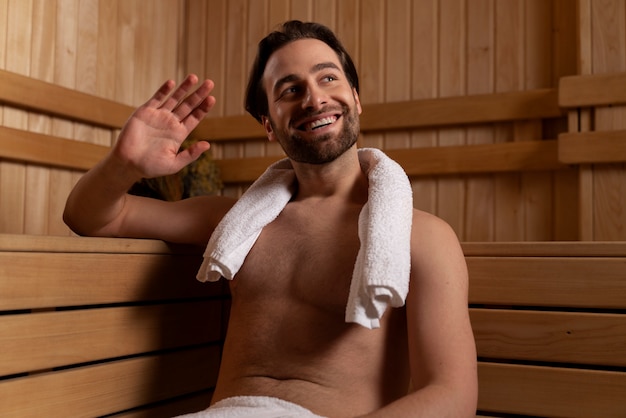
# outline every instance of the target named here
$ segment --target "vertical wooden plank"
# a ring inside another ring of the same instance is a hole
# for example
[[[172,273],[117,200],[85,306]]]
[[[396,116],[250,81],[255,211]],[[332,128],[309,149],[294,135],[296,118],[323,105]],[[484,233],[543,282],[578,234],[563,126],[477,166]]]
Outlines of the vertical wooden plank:
[[[404,101],[411,99],[411,69],[410,65],[411,49],[411,2],[406,0],[387,0],[385,16],[386,21],[385,26],[386,31],[384,48],[386,69],[385,74],[385,102]],[[384,149],[393,149],[406,148],[410,146],[410,132],[390,132],[383,135]]]
[[[243,109],[242,102],[244,95],[247,78],[247,68],[245,68],[246,59],[245,49],[246,45],[247,33],[246,19],[247,13],[247,3],[243,0],[230,0],[227,5],[228,21],[226,45],[226,69],[228,76],[228,84],[227,89],[228,93],[225,98],[225,115],[239,115],[243,114]],[[239,151],[234,154],[240,154]]]
[[[360,71],[359,77],[361,89],[360,100],[362,104],[383,102],[384,96],[384,74],[385,65],[384,60],[384,2],[373,0],[362,0],[360,10],[361,23],[359,41],[360,39],[359,51],[360,63],[356,64]],[[379,134],[368,134],[363,136],[360,142],[360,146],[367,147],[383,148],[383,136]]]
[[[97,52],[97,60],[96,71],[97,69],[96,90],[98,96],[113,100],[115,99],[115,85],[116,73],[115,73],[117,54],[116,53],[117,47],[116,43],[117,33],[117,1],[100,1],[98,4],[98,13]]]
[[[446,97],[464,95],[466,90],[465,46],[466,42],[466,5],[464,0],[441,0],[440,18],[439,69],[440,74],[439,83],[439,97]],[[437,215],[449,223],[456,233],[462,237],[464,229],[465,195],[465,185],[462,176],[449,176],[438,179],[438,206]],[[442,128],[439,133],[438,146],[456,146],[465,144],[465,131],[461,128]]]
[[[495,92],[519,91],[523,83],[523,24],[524,14],[523,1],[518,0],[509,2],[504,7],[501,2],[496,3],[495,22],[496,67]],[[500,241],[516,241],[523,240],[524,232],[524,206],[522,189],[523,185],[519,174],[504,174],[496,176],[495,240]],[[496,127],[495,142],[508,142],[514,139],[512,124],[501,124]]]
[[[525,7],[524,50],[524,83],[522,87],[526,90],[546,88],[551,87],[553,46],[552,35],[552,4],[543,0],[526,0]],[[524,240],[544,241],[553,239],[554,192],[553,188],[554,182],[552,173],[531,172],[522,174],[524,201]],[[515,123],[515,141],[521,141],[542,140],[542,121],[524,121]]]
[[[420,99],[427,99],[436,97],[438,89],[438,63],[439,21],[439,0],[413,2],[412,18],[411,61],[412,74],[411,79],[411,98],[415,100]],[[437,182],[435,178],[429,177],[420,177],[412,180],[414,207],[433,214],[437,213]],[[437,132],[431,129],[414,131],[411,135],[411,147],[415,148],[437,146]]]
[[[227,8],[227,22],[226,33],[225,70],[227,75],[225,88],[227,92],[224,98],[224,111],[226,116],[243,114],[243,101],[247,79],[247,70],[244,66],[246,57],[245,50],[247,35],[247,3],[243,0],[228,1]],[[243,144],[230,143],[223,145],[223,157],[228,158],[240,158],[244,157],[244,148]],[[241,187],[226,187],[222,193],[236,197],[242,193]]]
[[[209,0],[207,3],[207,13],[204,17],[200,17],[205,23],[207,30],[206,48],[207,48],[205,68],[205,76],[211,79],[216,83],[212,94],[216,99],[216,103],[209,116],[223,116],[225,99],[227,91],[226,80],[225,54],[226,52],[226,23],[227,15],[225,2],[218,0]],[[192,19],[197,17],[190,16]]]
[[[291,0],[290,5],[291,10],[290,17],[292,19],[304,21],[312,21],[312,16],[313,0]]]
[[[7,38],[8,4],[8,0],[0,0],[0,68],[5,70],[6,66],[6,54]],[[4,106],[0,104],[0,121],[3,121]],[[2,199],[2,191],[0,187],[0,207],[6,204]],[[0,183],[1,181],[1,169],[0,172]],[[0,165],[3,163],[0,159]]]
[[[198,19],[202,20],[201,25],[204,25],[206,33],[206,61],[204,66],[205,70],[204,77],[209,78],[214,81],[215,86],[211,94],[216,98],[216,102],[208,117],[223,116],[224,112],[224,100],[226,92],[225,58],[226,8],[225,2],[217,0],[208,0],[206,15],[193,16],[189,16],[189,19]],[[211,153],[214,158],[223,158],[223,145],[212,143],[211,148]],[[205,138],[210,141],[211,138]]]
[[[206,72],[205,65],[209,51],[207,47],[208,38],[212,35],[203,17],[207,16],[208,3],[203,0],[189,0],[184,3],[186,8],[185,25],[186,34],[184,47],[185,51],[184,58],[185,72],[197,74],[201,78],[210,77]]]
[[[135,38],[136,16],[132,7],[132,2],[121,0],[114,0],[117,4],[117,20],[118,24],[117,28],[116,51],[117,56],[115,63],[116,65],[115,72],[118,76],[115,79],[115,100],[130,105],[134,105],[133,89],[135,72],[133,70],[134,66]]]
[[[578,39],[578,9],[581,1],[577,1],[577,7],[571,7],[571,1],[565,0],[554,0],[553,11],[554,41],[552,86],[558,86],[558,81],[561,77],[577,73],[581,45]],[[561,170],[554,173],[554,239],[559,241],[568,240],[577,240],[580,236],[580,230],[581,208],[579,203],[581,183],[580,178],[581,167],[575,169]],[[577,112],[571,112],[567,119],[574,117],[577,123]],[[578,202],[574,207],[571,202]],[[579,35],[582,39],[584,31]],[[573,49],[572,45],[577,45]]]
[[[290,10],[293,3],[288,0],[268,0],[268,32],[274,30],[279,25],[290,18]],[[304,7],[311,9],[313,5],[303,2],[299,5],[296,5],[296,9],[301,9]]]
[[[313,20],[319,23],[326,25],[334,31],[336,30],[337,18],[336,7],[336,0],[315,0],[313,3]]]
[[[584,165],[579,168],[579,197],[578,201],[579,221],[578,226],[579,230],[578,239],[590,241],[593,240],[593,168],[588,165]],[[577,31],[578,35],[577,42],[577,74],[591,74],[592,70],[591,41],[592,41],[591,20],[591,0],[577,0]],[[568,117],[568,132],[577,132],[579,125],[582,131],[590,131],[591,118],[589,110],[585,110],[581,112],[570,111]]]
[[[467,62],[467,94],[488,94],[494,92],[494,0],[480,0],[473,2],[467,11],[467,37],[468,41]],[[495,216],[494,197],[494,176],[487,174],[468,177],[466,181],[466,200],[464,230],[461,236],[464,241],[494,241],[494,220]],[[470,127],[466,131],[468,144],[488,144],[494,142],[494,135],[492,127]]]
[[[594,74],[626,71],[626,5],[623,1],[615,0],[592,0],[592,66]],[[594,167],[594,214],[594,240],[621,240],[626,239],[626,196],[624,196],[626,176],[626,163],[599,165]],[[622,106],[595,109],[595,129],[599,131],[606,131],[624,129],[626,116],[626,109]]]
[[[70,62],[75,68],[73,72],[74,79],[64,79],[65,86],[90,94],[98,94],[97,80],[99,67],[98,55],[99,7],[97,0],[77,0],[68,11],[71,15],[62,17],[62,19],[75,19],[76,23],[68,26],[69,34],[63,36],[67,36],[67,42],[73,43],[74,55]],[[50,209],[49,214],[51,235],[66,235],[71,233],[62,220],[62,215],[67,197],[80,176],[81,173],[64,170],[54,170],[55,179],[51,181]],[[63,122],[67,127],[68,132],[73,131],[72,138],[81,141],[96,143],[107,146],[111,144],[111,137],[106,130],[96,128],[88,124],[76,123],[71,124]],[[57,29],[64,31],[64,25]],[[57,177],[64,180],[58,182]]]
[[[339,38],[355,63],[358,63],[360,59],[358,45],[359,40],[358,38],[360,29],[359,12],[359,8],[360,4],[358,0],[342,0],[337,3],[337,16],[336,33]],[[357,72],[359,69],[357,65]]]
[[[32,34],[32,0],[9,0],[7,11],[6,38],[6,69],[24,75],[28,75],[30,70],[30,53]],[[24,219],[26,192],[26,169],[24,164],[5,161],[1,161],[0,166],[0,195],[2,195],[2,203],[0,207],[0,232],[9,233],[24,233]],[[3,125],[20,129],[26,129],[28,125],[28,114],[21,110],[5,107],[3,114]]]
[[[157,5],[154,1],[146,2],[142,2],[135,0],[126,0],[129,4],[129,12],[133,14],[134,28],[133,69],[133,77],[134,81],[132,85],[132,104],[135,106],[140,104],[146,97],[145,93],[152,84],[154,73],[158,74],[164,63],[155,68],[150,68],[150,56],[153,50],[153,44],[159,41],[152,38],[152,34],[150,30],[150,24],[161,28],[162,33],[168,30],[160,19],[149,23],[150,18],[155,19],[157,16],[156,11]]]
[[[6,67],[6,55],[7,37],[7,33],[6,29],[8,25],[8,0],[0,0],[0,68],[5,69]],[[0,119],[2,115],[0,112]]]
[[[66,0],[58,3],[54,16],[56,21],[55,32],[54,83],[69,88],[75,88],[76,84],[78,26],[78,16],[79,2],[75,0]],[[69,229],[59,220],[64,207],[65,197],[76,181],[76,176],[68,170],[52,168],[50,172],[50,180],[49,235],[70,235]],[[74,132],[74,124],[68,121],[56,118],[52,119],[52,135],[72,139],[76,138]]]
[[[55,45],[55,19],[49,19],[56,13],[56,0],[47,1],[41,0],[34,0],[32,17],[33,29],[30,70],[30,76],[48,82],[53,82],[54,55]],[[37,166],[26,166],[26,195],[24,212],[25,222],[24,233],[29,234],[36,234],[40,235],[47,234],[49,230],[48,222],[54,222],[54,218],[50,214],[49,188],[50,178],[50,169]],[[29,114],[28,129],[35,132],[44,133],[49,133],[51,128],[51,117],[32,113]],[[60,218],[57,222],[61,222]]]
[[[255,18],[248,18],[248,24],[246,44],[247,46],[244,61],[244,67],[246,76],[245,81],[247,85],[249,71],[253,64],[256,56],[256,52],[259,41],[269,32],[268,23],[269,10],[267,2],[262,1],[248,1],[248,15]],[[268,150],[274,150],[281,148],[277,144],[266,141],[250,141],[244,144],[244,155],[251,157],[255,157],[268,155]],[[243,107],[244,94],[241,99]],[[271,154],[276,151],[270,151]]]

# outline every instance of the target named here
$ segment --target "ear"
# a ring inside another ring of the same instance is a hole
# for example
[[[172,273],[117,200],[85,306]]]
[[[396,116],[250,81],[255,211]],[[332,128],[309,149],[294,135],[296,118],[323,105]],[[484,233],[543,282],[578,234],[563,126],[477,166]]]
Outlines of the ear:
[[[262,124],[266,132],[267,137],[270,142],[276,140],[274,133],[273,128],[270,121],[268,117],[264,116],[261,117]]]
[[[362,109],[358,93],[354,87],[353,90],[353,95],[358,112],[359,116],[362,113]]]

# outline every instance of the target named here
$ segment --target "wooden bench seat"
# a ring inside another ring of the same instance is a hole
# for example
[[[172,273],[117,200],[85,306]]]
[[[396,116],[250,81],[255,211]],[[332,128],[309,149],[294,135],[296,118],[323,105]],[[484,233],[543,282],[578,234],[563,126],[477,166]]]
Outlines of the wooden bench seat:
[[[168,416],[198,410],[208,406],[218,370],[223,335],[222,322],[224,305],[223,284],[201,284],[194,279],[201,257],[198,251],[174,249],[158,241],[0,235],[0,379],[0,415],[7,417],[57,416],[61,417],[98,416],[121,413],[125,416]]]
[[[0,235],[0,409],[2,417],[77,416],[167,417],[204,408],[208,404],[216,379],[224,333],[228,298],[225,283],[201,284],[194,279],[201,257],[197,249],[170,247],[159,241],[142,240]],[[479,355],[479,416],[626,417],[626,243],[544,242],[540,243],[463,243],[470,275],[470,312]]]
[[[466,243],[464,247],[470,275],[470,298],[471,318],[479,355],[479,413],[488,416],[510,416],[501,414],[552,417],[626,417],[626,276],[626,243],[543,242],[539,243]]]

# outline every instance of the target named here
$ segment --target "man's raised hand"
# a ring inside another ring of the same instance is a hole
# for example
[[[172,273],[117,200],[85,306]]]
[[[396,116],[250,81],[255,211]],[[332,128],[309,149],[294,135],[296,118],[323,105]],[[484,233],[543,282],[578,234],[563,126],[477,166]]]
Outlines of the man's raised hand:
[[[149,100],[135,111],[123,127],[113,151],[112,156],[134,171],[137,177],[148,178],[168,175],[176,173],[186,165],[196,160],[201,154],[209,149],[209,142],[200,141],[180,152],[181,144],[215,104],[215,98],[209,95],[215,84],[210,80],[206,80],[198,85],[198,77],[192,74],[186,77],[177,88],[174,81],[169,80],[163,84]]]

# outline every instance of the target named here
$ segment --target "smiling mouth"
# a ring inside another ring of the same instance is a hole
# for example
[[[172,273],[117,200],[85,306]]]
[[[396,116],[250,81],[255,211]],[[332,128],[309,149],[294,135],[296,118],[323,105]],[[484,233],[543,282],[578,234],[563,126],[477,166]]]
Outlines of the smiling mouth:
[[[309,132],[313,131],[320,128],[331,125],[337,121],[339,117],[335,115],[326,117],[313,121],[302,124],[298,126],[298,130]]]

